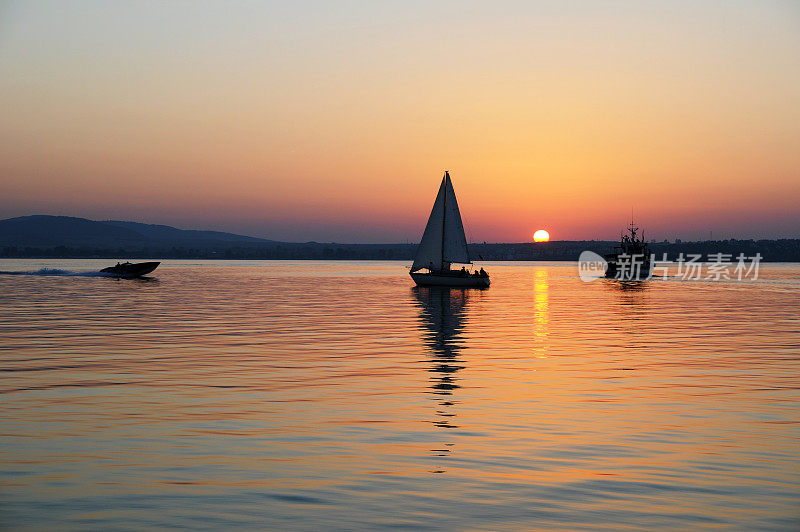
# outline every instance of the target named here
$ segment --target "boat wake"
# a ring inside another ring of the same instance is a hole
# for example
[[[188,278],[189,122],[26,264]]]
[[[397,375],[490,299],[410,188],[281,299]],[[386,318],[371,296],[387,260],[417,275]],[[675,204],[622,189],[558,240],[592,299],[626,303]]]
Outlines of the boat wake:
[[[113,274],[95,271],[80,271],[76,272],[54,268],[42,268],[36,271],[0,271],[0,275],[11,275],[34,276],[52,276],[75,277],[117,277]]]

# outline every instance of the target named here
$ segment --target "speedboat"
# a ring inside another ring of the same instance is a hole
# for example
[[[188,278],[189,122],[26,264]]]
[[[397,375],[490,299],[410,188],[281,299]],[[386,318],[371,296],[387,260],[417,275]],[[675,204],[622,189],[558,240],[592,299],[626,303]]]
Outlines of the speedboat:
[[[118,262],[115,266],[104,268],[99,272],[109,274],[112,276],[126,278],[134,278],[143,276],[155,270],[160,264],[160,262],[154,262],[132,263],[128,262],[120,263]]]

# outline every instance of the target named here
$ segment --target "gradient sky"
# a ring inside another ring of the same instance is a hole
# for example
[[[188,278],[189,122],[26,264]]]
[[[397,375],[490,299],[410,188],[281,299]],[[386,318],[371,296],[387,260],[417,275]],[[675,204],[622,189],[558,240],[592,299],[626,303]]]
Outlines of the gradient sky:
[[[184,228],[218,229],[282,240],[360,242],[419,241],[444,170],[451,173],[470,240],[526,242],[536,228],[546,228],[554,239],[616,238],[633,213],[650,238],[719,238],[800,237],[800,1],[588,2],[558,0],[550,2],[60,2],[0,2],[0,218],[39,213],[172,224]]]

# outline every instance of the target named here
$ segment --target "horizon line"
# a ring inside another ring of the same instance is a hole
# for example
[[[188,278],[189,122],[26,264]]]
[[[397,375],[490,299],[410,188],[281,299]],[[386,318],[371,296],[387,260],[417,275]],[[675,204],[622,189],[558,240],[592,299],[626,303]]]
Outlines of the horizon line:
[[[58,214],[29,214],[0,219],[0,222],[4,222],[19,219],[40,217],[45,218],[60,218],[82,220],[98,223],[117,222],[166,227],[180,231],[191,231],[217,233],[260,240],[264,242],[292,244],[324,244],[345,245],[386,246],[404,245],[415,246],[419,245],[419,241],[401,241],[367,242],[308,240],[280,240],[217,229],[184,228],[164,223],[157,223],[110,218],[104,219],[95,219],[72,215]],[[749,241],[754,242],[763,241],[796,240],[800,239],[800,235],[791,237],[752,238],[743,238],[733,237],[717,239],[685,239],[678,238],[648,239],[646,242],[660,244],[668,243],[672,244],[712,242]],[[552,243],[587,242],[618,242],[618,239],[585,238],[583,239],[552,239],[546,242],[522,241],[467,241],[468,245],[518,245],[525,244],[546,245]]]

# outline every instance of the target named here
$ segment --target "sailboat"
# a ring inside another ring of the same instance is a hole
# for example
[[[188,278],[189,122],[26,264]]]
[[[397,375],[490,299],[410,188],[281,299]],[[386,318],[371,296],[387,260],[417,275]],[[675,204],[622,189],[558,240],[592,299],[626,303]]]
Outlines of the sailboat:
[[[437,286],[471,288],[484,288],[490,285],[489,275],[483,271],[470,273],[463,267],[459,270],[451,270],[451,264],[471,264],[463,225],[456,197],[448,171],[446,170],[409,274],[418,286]],[[426,268],[427,272],[420,271]]]

